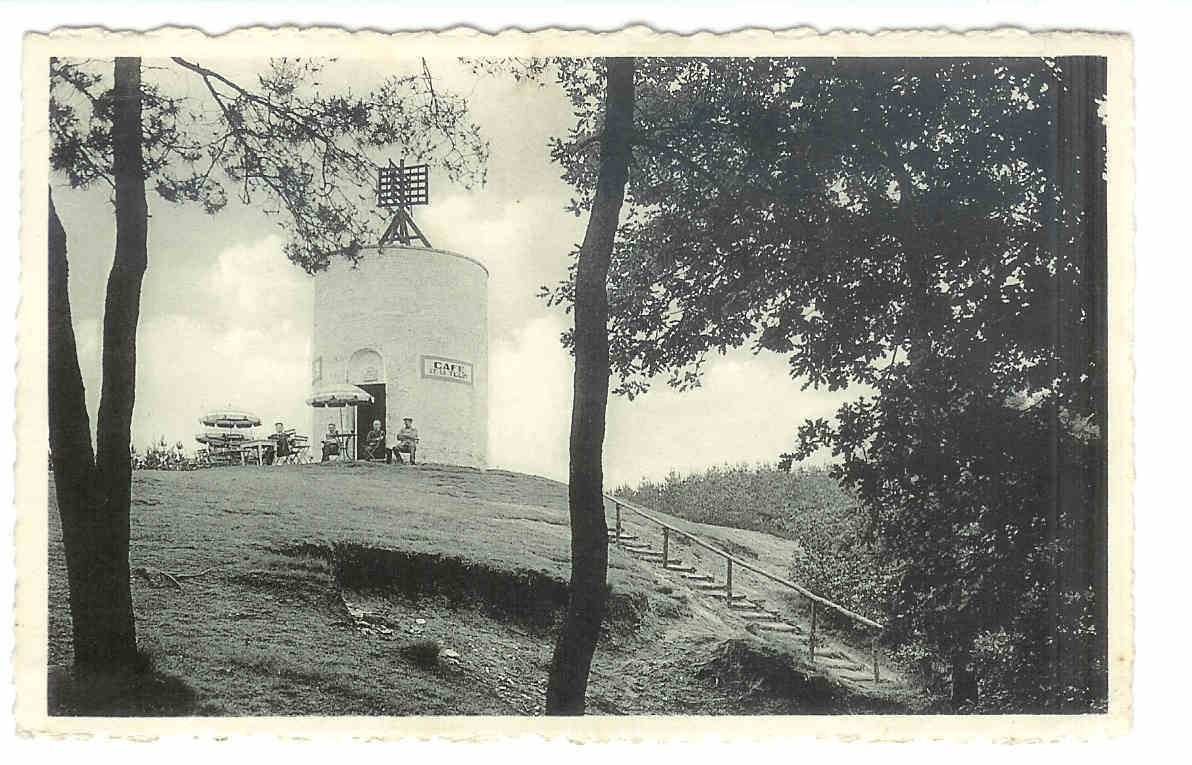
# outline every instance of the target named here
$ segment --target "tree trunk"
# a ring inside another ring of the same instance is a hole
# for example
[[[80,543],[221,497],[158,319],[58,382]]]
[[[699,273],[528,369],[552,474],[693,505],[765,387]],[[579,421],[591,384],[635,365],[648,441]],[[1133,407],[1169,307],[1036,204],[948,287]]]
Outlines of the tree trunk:
[[[588,677],[606,606],[607,594],[607,526],[604,507],[602,458],[610,368],[609,360],[607,276],[628,174],[634,98],[634,61],[630,58],[607,60],[606,105],[597,188],[578,262],[576,277],[574,350],[575,354],[574,395],[570,442],[569,499],[572,564],[568,610],[555,647],[547,691],[546,713],[557,715],[583,715]]]
[[[978,687],[977,678],[972,666],[971,640],[963,639],[953,649],[951,656],[951,674],[952,702],[953,712],[960,712],[977,700],[978,696]]]
[[[69,307],[65,234],[51,201],[49,249],[50,334],[49,345],[49,408],[51,448],[55,465],[55,480],[68,574],[76,667],[113,672],[136,664],[137,656],[129,571],[131,464],[129,447],[135,384],[135,346],[141,287],[147,260],[147,206],[144,191],[139,58],[116,58],[114,75],[113,170],[115,184],[116,252],[108,283],[105,307],[102,368],[103,380],[97,430],[97,454],[91,455],[90,430]]]
[[[1087,379],[1072,387],[1070,398],[1061,405],[1079,415],[1091,415],[1100,433],[1100,441],[1083,456],[1061,450],[1060,404],[1053,407],[1053,449],[1051,464],[1054,485],[1047,539],[1055,551],[1050,587],[1048,667],[1052,709],[1071,712],[1073,697],[1079,710],[1085,701],[1072,692],[1084,688],[1100,699],[1107,698],[1108,618],[1107,608],[1108,504],[1107,428],[1108,422],[1107,317],[1107,251],[1105,157],[1106,146],[1105,127],[1097,111],[1097,101],[1106,94],[1106,63],[1104,58],[1082,56],[1057,58],[1060,87],[1055,88],[1054,174],[1062,207],[1054,204],[1053,244],[1058,264],[1052,294],[1055,317],[1052,342],[1069,375],[1087,374]],[[1075,629],[1085,603],[1067,598],[1066,594],[1092,591],[1095,635],[1090,636]],[[1066,277],[1073,269],[1079,276]]]

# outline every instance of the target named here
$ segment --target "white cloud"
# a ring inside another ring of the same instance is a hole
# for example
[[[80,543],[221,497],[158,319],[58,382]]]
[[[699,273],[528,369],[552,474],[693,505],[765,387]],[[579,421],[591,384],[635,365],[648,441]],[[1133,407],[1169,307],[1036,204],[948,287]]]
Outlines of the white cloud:
[[[226,312],[229,318],[248,327],[269,324],[298,315],[309,317],[313,308],[313,293],[310,279],[298,268],[289,262],[283,253],[284,240],[275,233],[254,242],[232,246],[220,252],[203,282],[212,308]]]
[[[694,472],[719,464],[775,462],[779,454],[792,450],[798,426],[807,418],[832,417],[841,403],[855,399],[863,390],[856,388],[836,392],[800,390],[801,384],[789,377],[786,358],[742,349],[707,360],[702,387],[684,393],[671,389],[659,378],[648,393],[632,401],[610,395],[604,452],[605,486],[610,488],[646,477],[661,478],[671,471]],[[489,455],[493,466],[566,480],[574,363],[559,342],[559,333],[567,326],[562,316],[550,315],[530,322],[506,340],[494,340],[490,355]],[[829,456],[821,453],[813,462],[824,460]]]
[[[193,449],[198,417],[205,408],[230,404],[256,411],[268,423],[280,419],[306,431],[311,417],[303,399],[308,395],[313,281],[285,259],[275,222],[256,207],[234,203],[216,219],[192,208],[153,203],[150,268],[146,276],[140,323],[134,440],[140,446],[162,434]],[[566,276],[571,247],[582,238],[585,221],[564,211],[572,192],[548,157],[547,136],[566,132],[572,117],[566,98],[553,88],[488,83],[473,92],[472,106],[492,145],[487,186],[466,192],[438,175],[432,178],[432,204],[414,213],[433,245],[475,257],[489,267],[490,397],[490,464],[566,480],[572,389],[572,361],[557,339],[571,318],[534,297],[540,287]],[[788,377],[785,359],[741,351],[709,360],[703,389],[678,394],[657,380],[653,391],[635,401],[610,398],[605,454],[607,485],[727,462],[770,460],[793,445],[796,427],[807,417],[829,416],[851,393],[802,392]],[[93,424],[99,396],[100,319],[113,242],[110,207],[105,194],[57,189],[54,198],[69,232],[72,263],[71,293],[81,362]],[[345,79],[362,87],[376,67],[347,64]],[[467,88],[476,85],[466,71],[444,72]],[[531,115],[533,119],[510,119],[510,115]]]
[[[495,467],[541,475],[566,481],[568,472],[568,439],[572,397],[571,392],[573,363],[558,341],[563,325],[557,317],[544,317],[529,322],[509,340],[494,343],[490,350],[489,431],[489,463]]]
[[[189,316],[175,314],[154,319],[142,325],[139,338],[137,407],[134,418],[134,444],[143,445],[163,434],[169,441],[182,439],[190,451],[197,447],[192,437],[203,429],[197,420],[205,410],[227,406],[249,409],[260,416],[266,425],[279,420],[308,431],[311,411],[305,406],[309,377],[309,330],[288,322],[266,327],[215,329]]]
[[[773,354],[753,355],[749,350],[741,349],[708,360],[701,388],[685,392],[675,391],[658,378],[648,393],[632,401],[610,396],[605,452],[606,485],[612,487],[620,483],[635,483],[642,477],[662,478],[672,469],[683,473],[697,471],[716,464],[772,462],[795,445],[797,428],[806,418],[831,417],[842,402],[854,399],[861,392],[857,389],[835,392],[800,390],[801,384],[789,377],[786,359]]]
[[[283,257],[280,239],[272,234],[254,242],[230,246],[219,253],[197,285],[162,284],[187,296],[188,300],[172,300],[169,312],[143,313],[138,329],[137,384],[132,441],[140,448],[163,435],[171,442],[181,439],[190,451],[197,446],[192,437],[203,429],[197,420],[206,409],[231,405],[255,411],[267,424],[280,420],[308,431],[311,411],[304,405],[309,386],[310,333],[313,295],[309,279]],[[101,389],[102,326],[99,319],[77,319],[75,325],[79,360],[86,390],[92,427],[95,428]]]
[[[566,275],[572,247],[583,236],[583,222],[562,212],[557,201],[536,195],[510,200],[495,200],[480,192],[474,195],[455,194],[447,197],[425,212],[422,228],[435,246],[456,251],[481,261],[488,269],[489,317],[494,339],[506,340],[526,322],[556,312],[547,308],[536,296],[544,284],[551,286]],[[549,218],[552,226],[543,225],[544,218]]]

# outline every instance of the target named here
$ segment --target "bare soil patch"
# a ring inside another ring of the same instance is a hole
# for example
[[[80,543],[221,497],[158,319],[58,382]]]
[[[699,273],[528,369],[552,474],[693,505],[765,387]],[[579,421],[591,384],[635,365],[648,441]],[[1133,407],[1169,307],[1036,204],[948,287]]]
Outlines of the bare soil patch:
[[[165,689],[129,713],[223,715],[540,715],[556,624],[565,601],[570,560],[565,486],[538,477],[432,466],[336,465],[228,468],[183,473],[141,472],[134,476],[130,563],[151,575],[134,577],[133,590],[139,640],[157,678],[141,684]],[[610,610],[592,671],[589,710],[606,714],[727,714],[815,712],[828,708],[878,712],[875,706],[837,683],[826,697],[817,687],[756,681],[769,670],[756,663],[725,664],[725,640],[761,647],[761,641],[666,573],[613,549],[610,553]],[[55,679],[51,713],[82,714],[77,692],[72,696],[70,627],[59,524],[50,487],[50,676]],[[738,543],[764,552],[761,535],[749,531]],[[794,672],[817,672],[796,663]]]

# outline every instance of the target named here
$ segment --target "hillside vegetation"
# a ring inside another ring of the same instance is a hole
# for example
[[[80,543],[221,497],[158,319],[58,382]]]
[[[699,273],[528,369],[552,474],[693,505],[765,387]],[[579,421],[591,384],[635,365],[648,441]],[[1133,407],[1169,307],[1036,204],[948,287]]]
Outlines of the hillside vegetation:
[[[793,580],[846,607],[881,622],[885,617],[881,594],[887,576],[878,564],[872,542],[870,522],[854,496],[843,488],[823,469],[802,468],[789,472],[770,465],[743,465],[712,467],[702,473],[683,476],[673,472],[660,482],[645,480],[635,487],[623,486],[617,492],[631,501],[692,521],[768,533],[798,542],[798,548],[787,572]]]
[[[890,655],[921,683],[943,708],[953,676],[948,656],[918,633],[897,628],[900,615],[893,605],[902,566],[880,561],[873,517],[825,469],[803,468],[789,472],[768,464],[713,467],[701,473],[684,476],[673,472],[662,482],[645,480],[635,487],[623,486],[617,490],[622,497],[658,511],[702,523],[764,532],[796,542],[787,573],[792,579],[820,595],[888,626],[882,638]],[[982,632],[974,644],[973,665],[980,677],[981,697],[979,702],[952,711],[991,713],[1052,712],[1039,680],[1039,657],[1031,653],[1022,636],[1002,629]],[[1076,688],[1066,692],[1069,705],[1095,712],[1105,710],[1105,698],[1087,698],[1087,690]],[[825,621],[846,635],[855,625],[829,611]],[[1092,634],[1092,625],[1085,619],[1073,628]]]
[[[134,476],[130,561],[138,639],[147,670],[134,678],[78,677],[70,672],[73,657],[66,571],[54,487],[49,486],[49,707],[51,714],[222,715],[540,715],[555,633],[566,601],[570,559],[566,485],[534,476],[431,465],[401,468],[365,463],[330,463],[264,468],[250,466],[194,471],[138,471]],[[916,687],[883,666],[887,682],[877,687],[846,683],[823,660],[842,645],[825,644],[820,663],[814,665],[788,636],[760,637],[748,631],[749,622],[682,577],[615,546],[609,556],[610,605],[591,672],[589,710],[597,714],[756,714],[904,712],[924,706]],[[730,549],[745,549],[774,564],[796,555],[794,542],[749,531],[700,526],[666,518]],[[698,550],[682,551],[693,565],[699,565]]]

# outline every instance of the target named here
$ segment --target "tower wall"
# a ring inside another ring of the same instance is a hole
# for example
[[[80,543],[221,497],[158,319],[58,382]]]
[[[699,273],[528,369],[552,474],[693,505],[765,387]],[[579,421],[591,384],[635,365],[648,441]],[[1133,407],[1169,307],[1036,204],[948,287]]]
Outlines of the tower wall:
[[[385,386],[386,429],[391,446],[405,416],[413,417],[420,436],[418,461],[486,467],[488,403],[487,270],[477,261],[451,251],[410,247],[366,248],[357,266],[338,260],[315,278],[312,387],[334,383]],[[363,434],[370,423],[355,424],[351,407],[341,413],[333,409],[314,409],[313,431],[317,443],[330,421],[338,423],[342,413],[345,425]]]

